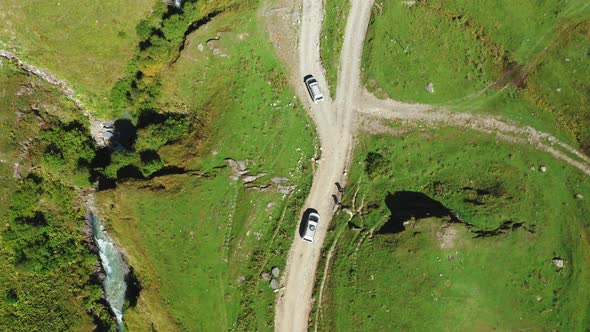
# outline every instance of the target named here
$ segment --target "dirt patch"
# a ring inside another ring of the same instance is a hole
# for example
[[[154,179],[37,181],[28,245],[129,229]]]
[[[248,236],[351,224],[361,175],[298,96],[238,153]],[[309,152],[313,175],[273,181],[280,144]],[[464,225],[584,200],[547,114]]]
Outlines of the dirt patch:
[[[266,25],[268,34],[278,56],[288,68],[288,72],[293,73],[297,73],[299,61],[297,52],[293,52],[294,46],[298,44],[299,27],[301,20],[301,1],[278,0],[271,3],[267,2],[261,9],[259,14]]]
[[[437,238],[439,241],[439,247],[442,249],[451,249],[455,247],[455,243],[458,232],[456,224],[444,224],[441,228],[436,234]]]
[[[492,86],[496,88],[501,89],[509,85],[515,86],[518,90],[526,87],[526,80],[529,72],[525,70],[524,66],[514,62],[505,65],[503,71],[498,79],[494,82]]]

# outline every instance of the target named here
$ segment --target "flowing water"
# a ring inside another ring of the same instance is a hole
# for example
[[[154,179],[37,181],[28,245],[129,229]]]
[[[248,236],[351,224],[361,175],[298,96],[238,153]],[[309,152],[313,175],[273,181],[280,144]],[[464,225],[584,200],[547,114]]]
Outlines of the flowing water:
[[[127,274],[129,269],[121,254],[115,246],[113,241],[106,232],[99,218],[91,212],[87,212],[87,218],[91,221],[93,232],[94,240],[99,250],[100,259],[106,276],[103,282],[103,286],[106,299],[115,315],[120,332],[123,326],[122,322],[123,312],[123,308],[127,286],[125,280]]]

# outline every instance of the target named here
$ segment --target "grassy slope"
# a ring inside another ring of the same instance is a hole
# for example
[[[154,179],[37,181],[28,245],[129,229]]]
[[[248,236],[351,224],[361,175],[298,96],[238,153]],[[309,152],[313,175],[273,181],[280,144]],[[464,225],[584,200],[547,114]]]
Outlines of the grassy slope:
[[[16,110],[12,109],[11,103],[15,101],[15,97],[20,85],[26,78],[24,74],[20,74],[15,70],[4,63],[0,69],[0,86],[2,90],[2,98],[0,98],[0,136],[7,138],[14,138],[0,140],[0,154],[2,161],[0,164],[0,220],[6,221],[8,217],[8,209],[10,206],[10,199],[16,188],[16,182],[13,177],[14,171],[14,163],[18,161],[18,147],[17,143],[25,138],[19,135],[15,137],[13,130],[14,125],[16,121]],[[14,273],[14,268],[12,260],[13,252],[8,248],[0,234],[0,281],[0,291],[6,292],[9,286],[9,281]],[[4,311],[5,303],[0,303],[1,308],[0,311]],[[3,221],[0,230],[3,231],[6,227]]]
[[[366,330],[507,330],[527,328],[537,329],[580,330],[590,323],[588,297],[584,285],[590,276],[588,270],[589,225],[586,217],[590,211],[586,201],[573,199],[574,193],[590,194],[590,183],[582,174],[536,151],[518,146],[496,142],[492,137],[446,129],[410,133],[402,138],[373,137],[362,139],[352,171],[347,200],[359,188],[357,203],[364,198],[365,213],[352,221],[365,229],[361,232],[344,229],[339,241],[323,308],[322,326],[327,330],[354,330],[361,327]],[[506,220],[525,223],[524,229],[534,227],[536,233],[532,234],[522,228],[495,237],[474,239],[463,224],[451,225],[457,232],[453,248],[440,248],[443,221],[435,218],[417,220],[402,233],[366,237],[355,254],[355,249],[370,228],[381,225],[391,213],[384,204],[385,194],[403,190],[421,192],[440,202],[480,229],[494,229]],[[367,152],[378,152],[384,157],[382,166],[371,179],[364,169]],[[496,189],[500,196],[478,195],[464,187]],[[559,272],[550,261],[556,256],[565,258],[566,268]],[[485,205],[470,204],[465,199],[477,199]],[[548,166],[547,174],[537,171],[539,165]]]
[[[147,184],[133,183],[121,185],[114,193],[104,192],[100,197],[113,234],[121,243],[144,286],[143,295],[151,301],[160,297],[161,304],[151,309],[141,298],[137,307],[126,312],[129,328],[145,329],[153,320],[159,329],[214,330],[234,328],[249,330],[272,330],[274,294],[265,281],[261,281],[257,275],[273,266],[283,266],[301,197],[305,197],[309,171],[304,170],[313,152],[313,135],[304,112],[294,99],[271,47],[257,21],[255,10],[241,10],[221,15],[189,36],[187,45],[178,61],[164,74],[162,101],[171,109],[205,113],[209,119],[199,142],[185,140],[181,145],[165,147],[161,152],[163,160],[208,172],[209,176],[201,178],[184,175],[159,178]],[[264,172],[268,174],[258,182],[265,183],[273,176],[289,177],[289,183],[298,185],[299,191],[292,197],[285,197],[274,190],[263,192],[244,190],[242,183],[231,180],[229,169],[219,169],[225,158],[250,159],[252,173]],[[218,33],[222,39],[212,43],[229,57],[214,56],[205,41]],[[165,307],[170,315],[154,316]],[[161,183],[166,187],[166,191],[151,189]],[[199,44],[204,44],[203,52],[199,51]],[[285,219],[279,221],[285,211]],[[242,275],[246,280],[238,282]]]
[[[21,331],[31,331],[36,329],[61,330],[68,328],[72,330],[89,331],[95,329],[89,310],[108,320],[106,310],[94,302],[100,299],[101,287],[90,280],[98,258],[89,252],[80,230],[83,224],[82,215],[75,205],[76,193],[74,189],[64,186],[56,179],[60,177],[46,172],[40,165],[41,153],[38,140],[42,128],[46,129],[55,124],[47,121],[46,112],[61,120],[70,121],[78,116],[73,106],[60,93],[44,82],[17,69],[4,60],[0,60],[0,134],[0,198],[0,286],[0,330]],[[45,224],[33,226],[23,217],[18,215],[14,207],[22,203],[16,199],[15,190],[22,189],[23,182],[14,179],[14,166],[15,162],[20,162],[20,174],[25,177],[33,166],[43,177],[43,187],[45,191],[38,200],[24,206],[39,212],[45,220]],[[22,143],[30,139],[28,153],[21,160]],[[52,258],[43,263],[39,272],[39,257],[48,253]],[[18,258],[16,254],[24,251],[26,256]],[[44,126],[39,125],[40,117],[44,117]],[[29,247],[19,247],[28,240]],[[32,106],[36,108],[37,112],[31,111]],[[102,329],[109,330],[105,324]]]
[[[18,161],[18,142],[25,138],[20,136],[13,137],[19,134],[13,132],[14,123],[16,122],[16,112],[10,108],[10,103],[15,101],[9,96],[15,96],[20,87],[18,83],[22,82],[25,78],[25,74],[18,74],[18,72],[10,70],[8,66],[3,64],[0,68],[0,87],[2,87],[2,95],[0,108],[3,110],[0,114],[0,136],[7,138],[15,137],[12,139],[6,139],[0,140],[0,149],[2,162],[0,164],[0,178],[2,182],[2,186],[0,186],[0,218],[7,218],[7,211],[10,204],[10,197],[15,188],[16,183],[13,179],[14,169],[14,163]]]
[[[584,96],[589,84],[587,79],[588,55],[581,52],[590,42],[586,26],[564,32],[590,16],[590,7],[584,1],[572,1],[565,3],[555,1],[537,2],[531,0],[515,3],[508,1],[480,1],[476,2],[450,1],[444,3],[432,2],[419,2],[410,8],[399,2],[383,2],[381,7],[375,7],[364,56],[364,74],[367,85],[378,94],[388,95],[395,99],[451,106],[455,109],[499,115],[551,132],[568,141],[577,142],[584,148],[590,137],[585,128],[590,127],[586,113],[587,101],[582,97],[579,104],[571,102],[565,94],[555,94],[556,84],[565,92],[578,96]],[[517,63],[528,76],[527,85],[522,91],[511,88],[500,91],[494,88],[481,92],[501,77],[507,63]],[[564,48],[571,48],[570,53],[578,53],[569,64],[555,65],[564,61]],[[435,91],[432,95],[424,89],[429,82],[433,82]],[[565,111],[563,104],[570,105]]]
[[[135,51],[138,41],[135,28],[138,21],[149,14],[152,0],[142,0],[86,2],[67,0],[52,2],[33,0],[22,1],[2,0],[0,4],[3,9],[0,15],[0,46],[14,48],[25,60],[55,73],[58,77],[68,80],[78,92],[91,99],[95,106],[104,107],[108,105],[106,100],[114,83],[124,75],[127,63]]]
[[[326,71],[327,79],[330,86],[330,92],[333,98],[335,97],[337,85],[341,50],[343,42],[344,31],[346,26],[347,17],[350,10],[350,0],[333,0],[325,2],[324,6],[325,10],[325,15],[322,29],[320,51],[323,64]]]

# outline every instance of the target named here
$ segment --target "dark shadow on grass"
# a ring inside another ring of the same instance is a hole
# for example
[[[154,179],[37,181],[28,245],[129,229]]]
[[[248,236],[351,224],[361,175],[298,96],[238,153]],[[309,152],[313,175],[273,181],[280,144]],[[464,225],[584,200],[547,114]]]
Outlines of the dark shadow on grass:
[[[117,172],[117,180],[134,179],[143,179],[144,177],[139,168],[135,166],[131,165],[129,165],[119,169]]]
[[[498,228],[491,230],[470,230],[476,234],[473,238],[484,238],[496,236],[506,234],[509,232],[518,230],[522,228],[531,234],[535,234],[535,230],[534,225],[527,225],[522,222],[516,222],[509,220],[502,223]]]
[[[454,221],[458,221],[450,209],[447,208],[441,203],[420,192],[400,191],[392,194],[388,193],[385,199],[385,202],[391,213],[389,220],[379,229],[378,234],[385,234],[398,233],[405,230],[403,222],[412,218],[417,219],[432,217],[447,217]]]
[[[131,150],[137,138],[137,129],[130,119],[119,119],[114,122],[114,127],[113,134],[117,143],[121,145],[125,150]]]
[[[133,268],[129,265],[129,271],[125,277],[125,283],[127,284],[127,288],[125,294],[125,298],[128,302],[130,307],[136,307],[142,288],[142,286],[139,280],[135,274]]]

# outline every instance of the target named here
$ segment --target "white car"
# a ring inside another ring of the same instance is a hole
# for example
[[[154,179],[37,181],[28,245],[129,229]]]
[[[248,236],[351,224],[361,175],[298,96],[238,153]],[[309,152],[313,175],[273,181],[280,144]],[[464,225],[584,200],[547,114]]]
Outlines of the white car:
[[[304,78],[304,82],[310,95],[315,104],[316,103],[320,101],[323,101],[324,97],[320,90],[319,85],[316,79],[311,75],[306,75]]]
[[[311,212],[306,216],[308,217],[304,219],[305,225],[301,225],[305,227],[305,228],[303,232],[303,240],[310,242],[314,242],[313,241],[320,219],[320,217],[316,210],[311,210]]]

